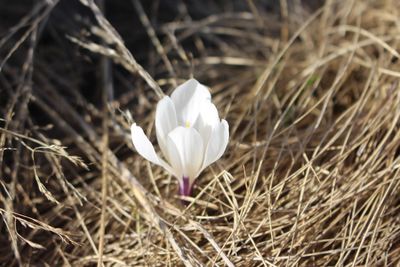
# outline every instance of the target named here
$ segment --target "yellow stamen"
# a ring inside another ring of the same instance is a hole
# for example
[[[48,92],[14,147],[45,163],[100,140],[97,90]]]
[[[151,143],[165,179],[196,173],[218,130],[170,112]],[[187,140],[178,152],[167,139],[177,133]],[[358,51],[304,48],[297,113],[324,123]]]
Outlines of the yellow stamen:
[[[185,127],[188,128],[190,127],[190,122],[188,121],[185,122]]]

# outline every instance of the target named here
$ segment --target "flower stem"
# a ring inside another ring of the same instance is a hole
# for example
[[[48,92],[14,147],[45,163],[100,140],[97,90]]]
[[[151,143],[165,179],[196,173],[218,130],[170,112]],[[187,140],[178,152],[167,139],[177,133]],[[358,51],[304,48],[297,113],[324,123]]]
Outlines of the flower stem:
[[[191,186],[189,177],[183,176],[182,178],[182,182],[180,184],[179,190],[179,194],[183,196],[190,196],[192,192],[192,184]]]

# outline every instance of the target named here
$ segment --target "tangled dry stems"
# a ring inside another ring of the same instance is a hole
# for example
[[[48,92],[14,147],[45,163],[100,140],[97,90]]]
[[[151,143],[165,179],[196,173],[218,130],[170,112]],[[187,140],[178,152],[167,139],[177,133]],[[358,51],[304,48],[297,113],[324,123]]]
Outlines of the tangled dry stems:
[[[172,20],[157,18],[157,1],[149,8],[134,0],[129,5],[138,17],[137,26],[142,30],[122,29],[138,39],[126,41],[103,14],[108,12],[106,4],[98,6],[91,0],[81,0],[81,5],[73,4],[74,19],[56,28],[55,23],[70,18],[65,1],[39,1],[19,22],[2,30],[0,71],[1,99],[0,157],[1,167],[1,261],[3,266],[145,266],[198,266],[393,266],[399,262],[399,171],[400,117],[398,4],[394,1],[327,1],[315,9],[295,1],[280,1],[279,17],[266,9],[265,4],[248,1],[246,5],[225,1],[234,7],[230,12],[215,6],[206,15],[195,5],[178,4],[177,16]],[[225,156],[204,172],[198,180],[190,206],[183,206],[178,198],[176,181],[159,168],[149,164],[133,152],[128,129],[132,119],[146,128],[149,135],[153,136],[154,107],[159,97],[192,75],[211,88],[214,100],[230,124],[231,140]],[[150,48],[140,43],[144,35],[149,40]]]

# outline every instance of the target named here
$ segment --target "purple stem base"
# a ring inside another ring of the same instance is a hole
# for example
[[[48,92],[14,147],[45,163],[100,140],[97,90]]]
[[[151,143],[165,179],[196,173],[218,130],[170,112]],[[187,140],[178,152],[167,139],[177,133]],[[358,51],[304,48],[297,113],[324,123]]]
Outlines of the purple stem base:
[[[192,192],[193,185],[189,183],[191,182],[190,181],[189,177],[183,176],[182,181],[179,186],[179,194],[182,196],[191,196]],[[188,202],[183,200],[183,203],[186,204]]]

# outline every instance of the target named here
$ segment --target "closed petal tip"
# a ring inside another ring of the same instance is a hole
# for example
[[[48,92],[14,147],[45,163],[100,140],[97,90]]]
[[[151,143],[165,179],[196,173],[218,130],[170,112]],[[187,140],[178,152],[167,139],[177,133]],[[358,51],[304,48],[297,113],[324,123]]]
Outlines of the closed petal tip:
[[[171,98],[175,106],[177,115],[178,122],[182,125],[193,125],[195,122],[199,114],[202,107],[202,102],[211,100],[211,96],[210,92],[207,87],[201,84],[195,79],[190,79],[176,88],[172,94]]]

